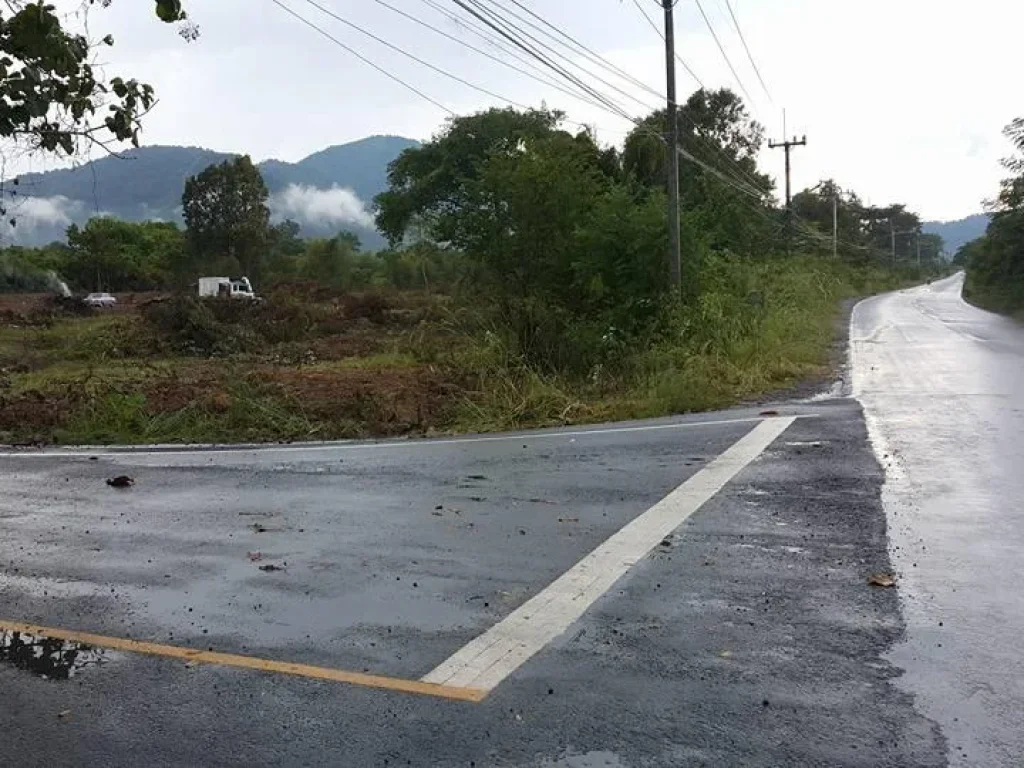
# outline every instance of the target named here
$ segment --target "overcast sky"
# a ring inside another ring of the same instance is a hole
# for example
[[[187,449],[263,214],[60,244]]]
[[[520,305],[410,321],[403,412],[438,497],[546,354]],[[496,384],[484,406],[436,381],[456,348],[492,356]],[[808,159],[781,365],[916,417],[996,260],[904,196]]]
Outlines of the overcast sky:
[[[753,101],[753,112],[773,138],[782,138],[782,108],[786,106],[790,134],[807,134],[808,146],[793,152],[795,190],[831,176],[875,205],[903,200],[926,218],[954,219],[979,211],[1001,176],[998,159],[1009,150],[999,130],[1024,110],[1017,84],[1024,5],[1012,0],[730,0],[773,100],[761,88],[726,11],[726,0],[700,0]],[[161,103],[147,119],[143,143],[192,145],[294,161],[325,147],[378,133],[426,139],[443,123],[447,113],[384,76],[266,0],[185,0],[202,37],[188,44],[152,16],[152,2],[116,0],[108,10],[94,8],[88,20],[92,37],[113,32],[117,45],[103,54],[107,74],[131,75],[154,85]],[[562,107],[573,120],[594,124],[602,142],[619,143],[630,126],[626,120],[575,100],[436,35],[372,0],[318,0],[321,4],[421,58],[517,103]],[[631,0],[520,0],[524,4],[661,93],[665,82],[662,43]],[[335,36],[455,112],[466,113],[504,102],[439,75],[322,14],[306,0],[281,0]],[[706,85],[738,88],[693,1],[679,0],[677,8],[678,50]],[[429,2],[458,11],[452,0],[384,0],[391,5],[478,45],[484,43],[430,7]],[[782,151],[764,151],[762,166],[782,182]],[[647,108],[602,86],[638,116]],[[659,22],[658,0],[637,0]],[[683,70],[679,76],[684,95],[697,85]],[[633,88],[632,94],[654,107],[657,98]]]

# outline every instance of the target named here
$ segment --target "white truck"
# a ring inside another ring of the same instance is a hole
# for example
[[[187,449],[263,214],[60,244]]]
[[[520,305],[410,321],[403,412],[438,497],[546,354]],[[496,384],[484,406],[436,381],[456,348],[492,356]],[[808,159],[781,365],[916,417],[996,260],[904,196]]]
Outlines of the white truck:
[[[198,296],[203,297],[236,298],[253,300],[257,298],[250,281],[246,276],[236,279],[225,277],[201,277],[198,282]]]

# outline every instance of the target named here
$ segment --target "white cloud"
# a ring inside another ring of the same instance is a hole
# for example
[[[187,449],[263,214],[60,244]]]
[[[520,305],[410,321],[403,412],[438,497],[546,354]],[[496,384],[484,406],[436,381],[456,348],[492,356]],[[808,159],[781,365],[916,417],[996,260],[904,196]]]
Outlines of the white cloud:
[[[364,204],[352,190],[335,185],[328,189],[322,189],[310,186],[291,184],[284,190],[272,196],[269,205],[275,220],[290,218],[301,224],[330,225],[354,224],[368,228],[374,228],[374,220]]]
[[[80,219],[84,210],[84,203],[59,195],[51,197],[23,197],[12,205],[8,205],[7,211],[0,226],[0,234],[19,242],[39,232],[60,232],[75,221]],[[12,218],[16,224],[11,224]]]

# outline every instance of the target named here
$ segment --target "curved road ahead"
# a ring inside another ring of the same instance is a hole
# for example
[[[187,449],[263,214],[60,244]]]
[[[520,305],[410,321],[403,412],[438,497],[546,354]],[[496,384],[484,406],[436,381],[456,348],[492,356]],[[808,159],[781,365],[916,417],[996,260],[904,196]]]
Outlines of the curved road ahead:
[[[869,299],[856,307],[852,321],[851,340],[854,395],[862,402],[877,455],[888,471],[882,495],[888,517],[891,555],[902,579],[900,588],[908,637],[890,656],[896,665],[907,669],[901,683],[917,696],[917,708],[940,724],[948,740],[951,765],[1019,766],[1024,758],[1024,593],[1021,589],[1024,561],[1024,327],[1008,319],[975,308],[961,299],[962,274],[931,285]]]

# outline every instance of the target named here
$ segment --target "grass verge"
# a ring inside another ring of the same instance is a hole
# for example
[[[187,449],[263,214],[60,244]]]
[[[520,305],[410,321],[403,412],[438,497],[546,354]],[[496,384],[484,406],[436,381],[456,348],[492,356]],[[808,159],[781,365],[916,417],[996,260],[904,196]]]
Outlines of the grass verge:
[[[718,257],[704,267],[701,301],[669,310],[655,333],[613,350],[608,364],[577,375],[543,373],[517,357],[498,329],[468,322],[447,298],[432,302],[421,295],[317,305],[300,304],[261,307],[251,319],[237,307],[160,307],[156,324],[139,315],[58,319],[39,327],[0,327],[0,443],[124,443],[253,442],[497,430],[647,417],[720,408],[827,373],[837,318],[844,299],[892,289],[911,276],[816,258],[793,257],[754,262]]]

